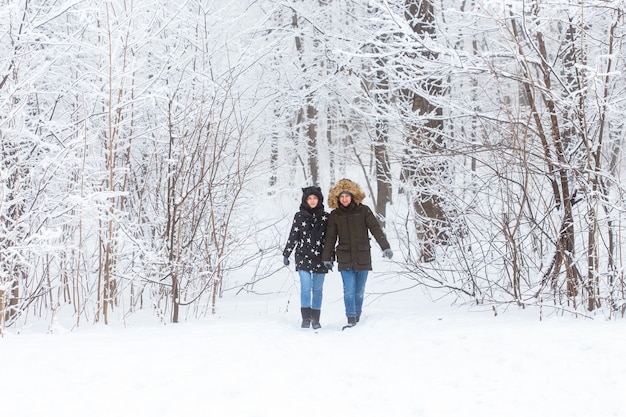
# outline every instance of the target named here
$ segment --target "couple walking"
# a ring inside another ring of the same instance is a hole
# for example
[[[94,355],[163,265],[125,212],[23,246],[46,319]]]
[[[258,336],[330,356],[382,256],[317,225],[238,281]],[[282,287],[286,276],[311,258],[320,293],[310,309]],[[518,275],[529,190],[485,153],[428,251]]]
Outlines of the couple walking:
[[[283,252],[285,266],[289,265],[289,257],[295,248],[295,267],[299,274],[301,287],[301,298],[302,328],[320,328],[320,318],[323,286],[325,274],[333,269],[333,260],[336,259],[342,277],[345,311],[348,322],[347,327],[355,326],[360,318],[368,273],[372,269],[369,233],[373,236],[383,251],[383,256],[390,259],[394,256],[383,230],[369,207],[361,203],[366,196],[357,184],[348,179],[342,179],[330,190],[328,205],[334,209],[329,215],[324,209],[322,192],[319,187],[304,187],[300,210],[295,214],[288,240]]]

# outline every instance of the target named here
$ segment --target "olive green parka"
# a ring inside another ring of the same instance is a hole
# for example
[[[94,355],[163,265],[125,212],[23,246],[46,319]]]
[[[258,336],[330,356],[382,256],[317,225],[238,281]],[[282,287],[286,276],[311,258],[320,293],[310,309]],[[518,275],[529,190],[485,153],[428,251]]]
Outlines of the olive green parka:
[[[347,179],[342,179],[329,191],[328,206],[335,209],[330,213],[327,225],[325,242],[322,257],[323,261],[337,260],[339,270],[345,270],[351,267],[358,271],[367,270],[372,270],[370,243],[370,232],[382,250],[389,249],[390,245],[379,223],[370,208],[362,203],[365,195],[357,184]],[[349,192],[352,196],[352,203],[347,207],[343,207],[339,202],[339,195],[343,192]]]

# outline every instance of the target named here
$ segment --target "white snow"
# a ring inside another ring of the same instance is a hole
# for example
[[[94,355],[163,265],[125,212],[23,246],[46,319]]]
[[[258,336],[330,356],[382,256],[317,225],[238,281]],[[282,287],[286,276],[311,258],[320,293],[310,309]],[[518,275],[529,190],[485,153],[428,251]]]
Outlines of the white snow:
[[[587,319],[553,314],[539,321],[538,311],[510,309],[499,314],[427,301],[419,289],[379,296],[370,293],[401,287],[400,279],[385,278],[371,272],[363,320],[356,328],[340,331],[344,322],[339,273],[327,274],[321,331],[299,329],[299,302],[294,272],[285,275],[291,289],[269,295],[228,294],[218,302],[220,313],[204,320],[158,326],[155,316],[122,326],[83,325],[71,331],[59,321],[47,335],[33,325],[19,333],[8,331],[0,341],[3,374],[0,380],[1,416],[133,417],[183,416],[427,416],[534,417],[541,416],[626,416],[626,323],[622,320]]]

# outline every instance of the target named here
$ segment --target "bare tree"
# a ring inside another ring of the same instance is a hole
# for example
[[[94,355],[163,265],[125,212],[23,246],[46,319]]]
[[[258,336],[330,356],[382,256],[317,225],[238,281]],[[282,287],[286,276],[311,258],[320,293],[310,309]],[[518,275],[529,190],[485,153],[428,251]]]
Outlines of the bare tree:
[[[304,109],[298,112],[298,119],[302,121],[305,125],[305,133],[306,139],[304,148],[308,171],[312,184],[317,184],[319,180],[319,172],[317,146],[317,122],[318,112],[312,82],[316,69],[307,59],[305,40],[300,34],[299,17],[297,12],[294,8],[292,11],[292,25],[295,35],[294,39],[300,67],[304,82],[302,85],[302,92],[304,96]],[[314,43],[310,47],[315,48]]]
[[[434,261],[436,254],[436,246],[446,240],[447,230],[447,220],[443,205],[442,196],[437,188],[438,178],[446,176],[447,164],[437,157],[445,148],[443,132],[443,109],[437,102],[444,93],[441,75],[430,74],[425,77],[419,76],[422,80],[416,88],[405,88],[402,92],[402,99],[408,102],[410,110],[416,114],[409,127],[409,134],[407,138],[407,152],[403,164],[403,179],[410,183],[416,194],[413,205],[417,215],[416,226],[422,244],[421,257],[424,261]],[[434,5],[430,0],[406,0],[404,15],[416,38],[432,42],[435,38],[436,28]],[[419,54],[425,61],[436,61],[439,55],[431,49],[420,48]]]

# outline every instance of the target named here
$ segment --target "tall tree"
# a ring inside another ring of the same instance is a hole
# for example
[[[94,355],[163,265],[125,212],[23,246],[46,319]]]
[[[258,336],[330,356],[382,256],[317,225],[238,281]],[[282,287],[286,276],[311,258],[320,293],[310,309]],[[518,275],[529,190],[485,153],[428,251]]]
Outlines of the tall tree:
[[[403,162],[403,177],[411,186],[415,193],[413,206],[417,215],[416,224],[418,235],[422,243],[421,258],[425,261],[434,261],[436,254],[436,246],[446,240],[447,219],[443,206],[443,198],[438,187],[439,179],[446,176],[447,166],[438,156],[445,148],[444,136],[443,110],[439,102],[444,92],[441,75],[430,73],[425,74],[409,74],[422,80],[413,88],[404,88],[401,93],[402,99],[407,102],[410,111],[414,113],[410,119],[406,156]],[[416,38],[423,46],[417,48],[419,58],[425,61],[436,61],[439,55],[435,50],[428,47],[436,40],[436,24],[434,6],[432,0],[405,0],[404,16]]]
[[[302,36],[303,31],[300,25],[298,13],[295,9],[292,9],[292,25],[295,35],[294,39],[303,83],[301,87],[304,100],[303,109],[298,112],[298,119],[304,123],[304,128],[306,140],[304,148],[308,171],[312,184],[317,184],[319,180],[318,149],[317,150],[318,134],[317,128],[318,122],[318,113],[315,87],[313,84],[316,73],[316,66],[307,59],[312,55],[307,54],[307,40],[310,49],[314,50],[317,43],[316,39],[306,39]]]

